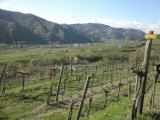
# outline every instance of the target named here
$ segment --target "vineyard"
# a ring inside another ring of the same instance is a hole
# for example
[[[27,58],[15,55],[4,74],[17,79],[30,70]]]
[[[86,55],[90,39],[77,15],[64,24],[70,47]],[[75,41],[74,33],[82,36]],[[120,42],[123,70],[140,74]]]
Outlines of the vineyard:
[[[65,60],[57,62],[53,64],[36,66],[28,68],[24,65],[17,67],[18,60],[15,59],[14,64],[6,57],[8,63],[4,62],[7,52],[2,51],[1,55],[5,57],[1,60],[0,68],[1,72],[0,85],[1,92],[0,99],[0,119],[6,120],[15,119],[20,119],[25,120],[29,119],[63,120],[101,120],[105,119],[108,120],[112,119],[127,120],[133,118],[138,114],[138,119],[160,119],[159,111],[160,109],[160,93],[158,92],[160,89],[159,81],[160,67],[160,56],[159,43],[157,42],[153,43],[152,48],[149,68],[145,93],[140,95],[143,83],[142,85],[142,80],[144,76],[143,67],[142,63],[145,49],[144,43],[140,42],[128,47],[128,44],[115,46],[105,46],[97,45],[94,47],[89,47],[83,48],[83,52],[78,54],[82,57],[75,57],[74,49],[67,49],[70,53],[65,54]],[[139,106],[137,102],[142,98],[143,95],[144,97],[143,115],[139,114]],[[89,49],[93,50],[95,51],[90,51],[84,55],[84,52]],[[91,57],[86,57],[86,54],[95,55]],[[58,52],[54,56],[62,54]],[[55,51],[53,48],[50,52]],[[66,57],[73,57],[69,59]],[[59,48],[62,53],[64,52]],[[113,55],[116,58],[112,58]],[[66,55],[71,54],[71,56]],[[109,56],[104,56],[106,54]],[[43,55],[45,60],[45,55]],[[55,59],[52,58],[51,61]]]

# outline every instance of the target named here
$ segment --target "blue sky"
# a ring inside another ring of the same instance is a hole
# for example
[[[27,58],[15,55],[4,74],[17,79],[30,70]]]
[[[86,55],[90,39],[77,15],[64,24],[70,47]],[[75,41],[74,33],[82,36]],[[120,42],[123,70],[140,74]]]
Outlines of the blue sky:
[[[88,22],[101,23],[106,24],[114,27],[131,28],[141,29],[142,30],[146,32],[153,30],[156,32],[160,33],[160,13],[159,15],[160,7],[160,0],[0,0],[0,8],[10,10],[22,12],[27,13],[31,13],[39,16],[51,21],[59,23],[65,23],[69,24],[76,23],[90,23]]]

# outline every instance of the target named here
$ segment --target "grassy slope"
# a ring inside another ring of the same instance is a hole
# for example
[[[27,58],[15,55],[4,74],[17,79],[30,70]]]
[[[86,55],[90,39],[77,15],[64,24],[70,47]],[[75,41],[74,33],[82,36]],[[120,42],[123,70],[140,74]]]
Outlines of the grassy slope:
[[[118,103],[115,102],[111,104],[104,110],[96,113],[90,117],[90,120],[129,120],[130,116],[130,112],[131,102],[132,104],[131,100],[126,99],[126,100],[121,101]]]
[[[66,119],[67,113],[68,108],[59,107],[55,107],[57,106],[51,107],[46,105],[47,93],[49,89],[49,84],[50,84],[49,80],[44,80],[46,81],[37,82],[39,83],[29,84],[26,88],[25,95],[21,92],[21,88],[14,88],[10,90],[7,90],[7,92],[5,96],[0,96],[0,118],[4,120],[5,118],[12,119],[35,119],[58,120],[62,120]],[[102,54],[107,58],[113,55],[122,57],[125,56],[127,57],[129,52],[125,52],[127,51],[131,51],[129,50],[134,49],[137,43],[133,44],[129,44],[124,47],[117,49],[117,46],[93,46],[88,48],[72,49],[64,48],[70,51],[65,53],[63,51],[61,55],[63,58],[63,55],[68,56],[79,54],[85,55],[90,54],[98,54],[96,53]],[[111,120],[123,119],[123,120],[127,118],[130,114],[130,108],[129,110],[132,101],[126,100],[125,99],[121,101],[123,102],[117,103],[112,103],[104,110],[100,112],[97,112],[91,116],[92,117],[88,119],[100,120],[107,119],[105,120],[113,119]],[[39,55],[44,51],[48,51],[49,50],[39,49],[30,49],[32,50],[18,51],[20,50],[12,51],[10,50],[5,53],[1,53],[1,62],[7,61],[8,62],[18,62],[21,57],[24,56],[24,60],[28,59],[28,55],[30,55],[34,54],[35,59],[41,59],[45,57]],[[56,59],[57,55],[53,56],[50,54],[47,56],[54,58],[52,59]],[[56,50],[61,52],[61,49]],[[149,116],[148,120],[151,117]],[[160,90],[159,87],[158,90]]]
[[[96,113],[91,116],[89,120],[130,120],[131,110],[132,102],[133,102],[131,98],[131,100],[125,99],[122,100],[122,101],[118,103],[114,102],[115,103],[109,104],[109,105],[106,109]],[[158,102],[160,101],[160,93],[157,91],[160,91],[160,83],[157,83],[156,97],[155,108],[153,108],[149,109],[147,103],[148,105],[149,100],[149,96],[146,97],[145,103],[145,107],[146,107],[148,108],[143,110],[146,112],[142,115],[144,116],[140,116],[139,115],[138,120],[159,120],[160,116],[160,109],[156,109],[156,108],[160,108],[160,106]]]
[[[114,103],[109,106],[109,107],[102,111],[94,114],[95,115],[92,115],[90,119],[93,120],[129,120],[130,118],[130,109],[133,101],[131,100],[124,100],[119,103]],[[138,120],[147,120],[160,119],[160,109],[158,109],[152,108],[154,109],[145,110],[145,112],[143,116],[139,116]],[[160,101],[160,82],[159,82],[157,83],[156,94],[156,103],[154,104],[159,105],[159,106],[155,106],[159,108],[160,108],[159,101]],[[160,42],[158,41],[154,41],[153,44],[155,47],[159,48],[160,44]],[[147,103],[149,102],[149,95],[147,95],[148,98],[146,98],[145,102],[147,102],[145,106],[148,107],[148,104]],[[160,77],[159,80],[160,81]]]

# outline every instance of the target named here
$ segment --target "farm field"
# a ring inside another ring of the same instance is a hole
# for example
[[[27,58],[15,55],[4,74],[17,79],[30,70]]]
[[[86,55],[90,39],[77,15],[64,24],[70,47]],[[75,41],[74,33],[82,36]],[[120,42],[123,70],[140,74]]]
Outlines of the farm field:
[[[70,47],[70,46],[62,48],[54,48],[42,47],[34,48],[23,46],[24,47],[13,48],[10,46],[1,45],[0,58],[0,68],[1,74],[5,64],[5,77],[1,82],[0,90],[1,88],[0,103],[0,119],[5,120],[67,120],[76,120],[79,113],[79,118],[83,120],[129,120],[131,115],[131,111],[136,83],[136,75],[131,72],[131,68],[142,63],[143,60],[145,43],[144,41],[131,41],[129,42],[119,43],[99,44]],[[138,119],[148,119],[150,120],[160,118],[159,114],[160,112],[160,95],[158,91],[160,91],[160,82],[157,82],[155,106],[150,108],[149,106],[151,90],[150,89],[145,98],[144,112],[143,116],[138,116]],[[151,54],[151,62],[154,63],[160,60],[160,54],[159,50],[160,42],[153,42],[153,50]],[[151,80],[148,82],[147,87],[150,87],[154,78],[150,77]],[[138,53],[138,63],[135,58]],[[154,69],[151,63],[150,71]],[[82,110],[79,109],[82,104]]]

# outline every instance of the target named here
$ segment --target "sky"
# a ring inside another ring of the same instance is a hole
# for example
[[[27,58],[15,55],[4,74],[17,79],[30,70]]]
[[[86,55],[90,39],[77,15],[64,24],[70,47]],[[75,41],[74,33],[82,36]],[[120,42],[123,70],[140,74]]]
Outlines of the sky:
[[[60,23],[60,24],[64,23],[68,24],[81,23],[100,23],[112,26],[113,27],[129,28],[133,28],[142,30],[146,32],[153,30],[156,32],[154,33],[160,33],[160,0],[0,0],[0,8],[6,10],[17,11],[25,13],[31,13],[44,18],[50,21]]]

